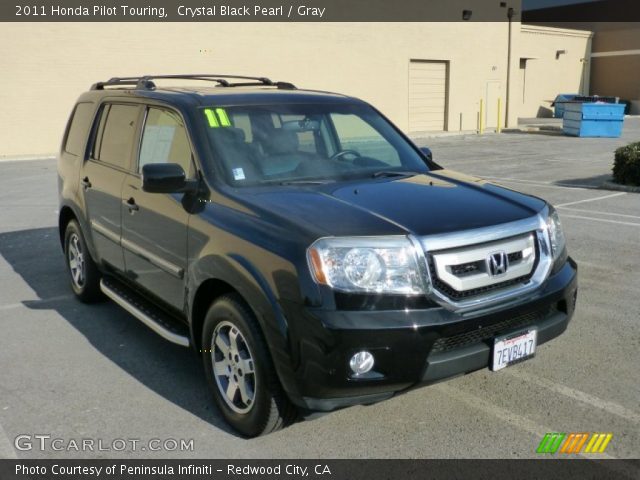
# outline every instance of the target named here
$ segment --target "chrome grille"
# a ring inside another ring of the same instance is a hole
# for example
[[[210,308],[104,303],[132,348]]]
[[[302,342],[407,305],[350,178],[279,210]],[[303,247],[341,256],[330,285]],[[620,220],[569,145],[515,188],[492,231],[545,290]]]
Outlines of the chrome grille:
[[[531,294],[547,279],[553,264],[550,241],[547,231],[548,208],[546,207],[536,215],[519,220],[475,229],[435,234],[416,238],[415,242],[421,247],[423,274],[429,277],[431,287],[428,296],[443,307],[458,312],[465,312],[500,304]]]
[[[451,270],[454,275],[459,277],[472,274],[481,270],[482,266],[482,262],[470,262],[465,264],[455,265],[451,266]]]
[[[428,268],[434,288],[452,300],[465,299],[495,291],[525,284],[529,281],[537,266],[539,254],[535,234],[532,232],[483,244],[467,245],[462,247],[432,252],[427,253]],[[505,272],[498,274],[493,274],[490,266],[490,257],[497,253],[504,255],[507,266]]]

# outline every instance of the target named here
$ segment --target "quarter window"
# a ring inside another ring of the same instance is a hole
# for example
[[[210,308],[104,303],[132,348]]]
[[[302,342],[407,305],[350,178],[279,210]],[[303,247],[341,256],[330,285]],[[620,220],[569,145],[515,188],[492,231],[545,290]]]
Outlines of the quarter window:
[[[87,132],[91,124],[94,107],[94,103],[79,103],[74,110],[73,117],[71,121],[65,144],[65,151],[73,155],[78,156],[84,155],[85,141]]]

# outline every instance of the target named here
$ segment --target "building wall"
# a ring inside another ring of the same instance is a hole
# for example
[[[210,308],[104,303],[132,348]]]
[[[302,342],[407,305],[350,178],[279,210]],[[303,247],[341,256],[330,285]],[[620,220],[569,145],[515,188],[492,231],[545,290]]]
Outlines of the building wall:
[[[594,22],[585,25],[587,29],[594,31],[593,52],[595,53],[630,50],[640,50],[640,23],[636,22],[621,22],[617,23],[607,22]]]
[[[517,21],[512,24],[511,103],[506,105],[508,22],[406,23],[138,23],[45,23],[29,24],[7,23],[0,28],[0,55],[4,73],[0,78],[0,156],[36,155],[56,153],[69,114],[77,97],[93,83],[113,77],[160,73],[229,73],[264,76],[292,82],[302,88],[336,91],[365,99],[378,108],[404,131],[409,131],[409,65],[412,60],[448,61],[448,93],[445,124],[448,131],[476,131],[479,125],[480,100],[484,102],[484,124],[489,131],[497,126],[500,99],[502,124],[508,112],[510,126],[515,126],[518,116],[533,116],[559,92],[577,90],[584,78],[577,60],[588,52],[588,34],[522,26]],[[527,61],[525,103],[521,101],[522,87],[519,76],[519,60],[523,55],[534,59]],[[570,52],[556,61],[555,52],[562,47]],[[466,5],[465,0],[446,0],[456,8]],[[492,7],[499,8],[499,1],[479,0]]]
[[[591,88],[592,94],[604,96],[615,96],[632,103],[631,113],[640,115],[640,23],[609,23],[597,22],[591,25],[595,33],[591,58],[591,71],[592,79]]]
[[[335,91],[357,96],[369,101],[387,115],[402,129],[408,129],[408,85],[410,60],[449,60],[448,130],[476,130],[480,99],[487,95],[487,84],[491,82],[492,94],[505,92],[507,55],[507,22],[486,23],[475,22],[443,23],[243,23],[176,23],[169,25],[157,23],[124,24],[118,23],[72,23],[4,24],[0,30],[0,55],[5,73],[0,76],[0,155],[44,154],[56,151],[68,116],[78,95],[95,82],[113,77],[155,73],[230,73],[266,76],[276,80],[286,80],[304,88]]]
[[[548,117],[553,115],[551,103],[558,93],[571,93],[588,94],[590,78],[589,63],[592,32],[525,25],[521,25],[518,82],[514,93],[520,103],[518,108],[520,117]]]
[[[638,8],[638,0],[604,0],[596,2],[573,4],[555,8],[525,11],[523,15],[525,22],[546,26],[593,31],[592,54],[590,61],[591,82],[589,95],[594,95],[619,97],[632,103],[631,113],[640,114],[640,77],[640,22],[606,22],[593,20],[611,18],[620,19],[633,17]],[[566,19],[574,19],[570,22],[562,21]]]
[[[623,53],[604,56],[592,57],[591,61],[592,71],[592,93],[602,96],[611,96],[618,97],[622,100],[631,102],[630,114],[640,114],[640,83],[639,79],[640,69],[640,50],[634,54],[627,54]]]

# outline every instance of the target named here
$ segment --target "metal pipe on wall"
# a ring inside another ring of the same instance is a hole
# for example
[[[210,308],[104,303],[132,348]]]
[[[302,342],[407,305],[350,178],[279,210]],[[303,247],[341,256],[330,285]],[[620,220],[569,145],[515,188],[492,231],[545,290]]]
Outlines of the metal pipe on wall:
[[[508,23],[508,34],[507,71],[506,88],[505,103],[506,101],[505,110],[505,128],[508,128],[509,118],[510,94],[511,72],[512,30],[512,20],[515,14],[515,10],[510,6],[507,11]]]

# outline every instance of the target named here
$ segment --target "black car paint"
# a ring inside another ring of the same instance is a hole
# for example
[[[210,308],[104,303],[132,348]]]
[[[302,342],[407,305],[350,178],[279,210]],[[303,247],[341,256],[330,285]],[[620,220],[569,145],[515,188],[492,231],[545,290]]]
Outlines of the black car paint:
[[[203,312],[217,293],[235,290],[248,302],[261,326],[284,390],[295,404],[304,409],[324,410],[381,399],[422,383],[430,383],[427,375],[429,352],[434,340],[457,329],[476,329],[545,305],[565,305],[554,326],[554,336],[563,331],[572,315],[576,289],[576,265],[571,259],[555,272],[538,293],[492,311],[459,314],[427,301],[421,308],[389,308],[388,297],[367,296],[361,308],[339,310],[333,291],[314,282],[307,265],[306,250],[319,237],[350,235],[428,235],[489,226],[529,217],[544,209],[545,201],[440,168],[421,152],[430,173],[398,178],[354,179],[321,185],[266,186],[234,188],[221,180],[224,175],[210,156],[203,124],[195,118],[201,106],[251,105],[268,103],[363,102],[353,98],[319,92],[227,89],[216,89],[201,93],[177,90],[115,90],[86,92],[79,101],[95,103],[96,113],[104,101],[163,106],[179,113],[190,133],[199,189],[177,194],[155,194],[142,191],[142,180],[134,173],[115,169],[109,175],[122,185],[99,190],[104,177],[94,179],[96,162],[88,158],[91,145],[86,146],[84,159],[61,151],[59,164],[60,218],[61,230],[71,215],[78,219],[93,257],[105,271],[121,276],[189,324],[194,348],[199,351]],[[118,255],[118,245],[109,245],[91,226],[90,218],[105,210],[112,218],[116,207],[123,224],[122,239],[127,237],[126,225],[134,226],[146,249],[165,262],[158,262],[126,249]],[[354,380],[346,370],[348,356],[363,347],[376,352],[377,375]],[[95,189],[95,206],[86,204],[86,192]],[[483,367],[467,362],[456,374]],[[130,209],[129,198],[140,204],[144,213]],[[129,266],[138,264],[135,268],[149,271],[144,279]],[[80,183],[86,176],[93,186],[86,188]]]

